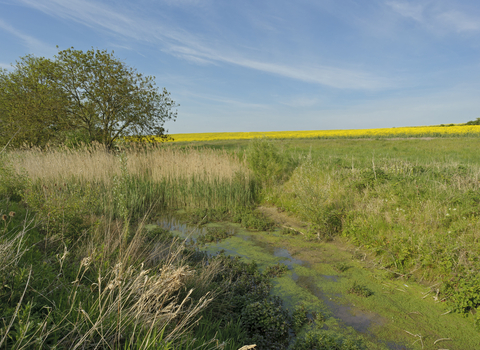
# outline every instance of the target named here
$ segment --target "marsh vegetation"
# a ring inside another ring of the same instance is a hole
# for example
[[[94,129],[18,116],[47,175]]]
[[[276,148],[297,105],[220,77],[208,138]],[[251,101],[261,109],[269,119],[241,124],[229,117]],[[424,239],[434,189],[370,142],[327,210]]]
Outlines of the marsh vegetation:
[[[277,244],[286,244],[300,252],[320,250],[328,243],[355,247],[352,262],[339,259],[330,263],[331,272],[347,276],[361,263],[381,273],[381,283],[394,286],[396,282],[422,284],[452,314],[463,314],[466,324],[479,324],[477,310],[480,306],[479,272],[480,158],[475,152],[480,142],[474,138],[425,140],[301,140],[204,143],[200,144],[126,145],[113,152],[100,147],[9,150],[0,154],[0,253],[1,303],[0,348],[235,349],[254,343],[260,349],[364,349],[369,341],[333,326],[322,311],[308,309],[308,302],[289,309],[273,289],[290,273],[283,264],[259,265],[253,261],[205,252],[192,242],[180,239],[165,229],[150,225],[165,214],[173,215],[195,227],[208,227],[198,244],[209,246],[231,238],[231,232],[212,223],[229,222],[258,232],[258,237]],[[345,288],[359,304],[373,303],[380,293],[376,285],[363,278],[362,283],[346,282]],[[279,226],[256,209],[260,204],[279,208],[302,222],[302,229]]]

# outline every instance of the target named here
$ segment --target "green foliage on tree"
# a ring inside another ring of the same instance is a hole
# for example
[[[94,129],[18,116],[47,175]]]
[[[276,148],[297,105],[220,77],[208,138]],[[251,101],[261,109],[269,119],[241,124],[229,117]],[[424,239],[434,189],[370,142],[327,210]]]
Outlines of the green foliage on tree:
[[[467,122],[467,123],[464,124],[466,125],[480,125],[480,118],[476,118],[476,120]]]
[[[17,61],[12,72],[5,70],[0,71],[0,144],[5,145],[14,136],[11,144],[18,146],[25,142],[37,146],[43,145],[49,141],[54,141],[61,135],[61,130],[65,130],[67,120],[62,116],[65,108],[66,97],[56,84],[56,69],[53,61],[28,55]]]
[[[99,141],[111,149],[115,141],[124,136],[139,136],[148,141],[166,138],[164,124],[166,120],[177,119],[176,105],[165,88],[161,92],[155,84],[155,77],[143,75],[121,61],[105,50],[89,50],[85,52],[71,48],[58,52],[54,59],[38,58],[30,55],[20,58],[13,67],[12,71],[0,70],[0,122],[2,126],[0,133],[0,144],[6,144],[13,135],[18,132],[11,145],[17,146],[26,143],[37,146],[43,146],[48,143],[67,143]]]

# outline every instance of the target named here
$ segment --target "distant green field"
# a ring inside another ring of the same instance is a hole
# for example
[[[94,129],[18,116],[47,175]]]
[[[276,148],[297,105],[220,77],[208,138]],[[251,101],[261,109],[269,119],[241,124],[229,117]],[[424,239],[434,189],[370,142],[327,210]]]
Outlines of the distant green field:
[[[371,163],[372,159],[385,158],[396,158],[414,162],[441,162],[452,161],[470,164],[480,164],[480,152],[476,151],[480,148],[480,138],[462,137],[455,138],[405,139],[358,139],[354,140],[348,139],[296,139],[272,140],[279,148],[290,154],[306,155],[311,154],[314,159],[321,157],[333,157],[351,161],[353,156],[353,164],[363,165],[367,163]],[[195,141],[172,144],[173,147],[204,147],[208,148],[243,151],[248,145],[251,140],[219,140],[217,141]]]

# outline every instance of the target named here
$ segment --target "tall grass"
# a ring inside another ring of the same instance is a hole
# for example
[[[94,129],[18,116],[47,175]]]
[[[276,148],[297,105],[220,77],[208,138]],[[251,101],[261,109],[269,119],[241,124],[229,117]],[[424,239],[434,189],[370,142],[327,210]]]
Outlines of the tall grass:
[[[133,217],[140,217],[148,210],[184,208],[205,208],[249,206],[255,202],[258,194],[258,186],[245,165],[238,157],[222,151],[166,148],[161,146],[152,146],[146,149],[133,147],[123,149],[117,155],[105,151],[101,146],[88,148],[74,149],[30,150],[9,152],[8,157],[18,173],[25,172],[36,192],[40,192],[40,186],[44,186],[45,197],[49,196],[55,187],[69,188],[68,184],[75,184],[96,194],[97,204],[97,212],[101,211],[120,216],[122,202]],[[124,187],[121,192],[126,196],[121,201],[115,195],[120,179]]]
[[[430,283],[440,283],[444,298],[452,302],[452,309],[464,312],[475,310],[480,304],[478,273],[480,269],[480,221],[480,165],[460,163],[453,161],[421,161],[413,162],[395,158],[376,157],[372,155],[368,161],[352,163],[351,157],[327,157],[314,159],[308,158],[293,173],[289,181],[281,186],[270,188],[267,200],[296,214],[306,222],[310,223],[310,235],[322,238],[345,237],[355,244],[371,252],[381,268],[391,272],[393,277],[412,278]]]
[[[20,263],[26,250],[22,250],[21,238],[31,244],[33,239],[25,239],[26,228],[14,229],[10,239],[4,232],[0,246],[0,258],[9,262],[8,270],[2,268],[0,275],[3,283],[11,283],[15,280],[24,287],[20,290],[2,287],[2,299],[17,298],[16,309],[7,308],[11,301],[2,306],[3,324],[0,328],[0,348],[10,349],[53,348],[83,349],[88,348],[111,349],[172,349],[174,341],[180,345],[186,333],[196,320],[198,315],[211,301],[211,297],[207,294],[196,299],[191,298],[192,290],[184,290],[192,278],[199,279],[185,261],[182,242],[158,243],[152,247],[145,246],[141,226],[120,255],[118,249],[121,245],[123,232],[118,224],[108,224],[98,228],[74,250],[69,250],[66,245],[51,263],[52,267],[30,265],[28,275],[19,276],[23,268]],[[36,244],[28,248],[36,251]],[[26,258],[34,263],[32,255]],[[42,258],[47,260],[54,256],[50,255]],[[35,256],[41,258],[41,252]],[[46,276],[49,280],[43,281]]]
[[[223,267],[219,264],[192,263],[190,250],[164,233],[150,234],[144,229],[145,217],[154,210],[166,208],[229,207],[254,204],[257,188],[247,169],[237,157],[214,151],[165,149],[161,147],[124,149],[115,155],[99,147],[72,150],[62,149],[13,151],[1,155],[0,205],[1,229],[0,251],[0,312],[2,319],[0,326],[0,349],[52,348],[84,349],[88,348],[111,349],[234,349],[245,336],[238,322],[221,321],[226,328],[221,342],[209,322],[197,326],[203,312],[207,310],[216,292],[214,278],[220,278]],[[36,214],[35,220],[27,221],[24,205]]]
[[[224,152],[207,149],[180,149],[155,145],[146,148],[135,145],[121,149],[116,153],[107,152],[102,145],[93,146],[74,149],[64,148],[54,148],[45,150],[33,149],[12,151],[8,153],[9,159],[14,160],[14,164],[17,171],[25,169],[30,179],[34,181],[38,179],[53,181],[60,179],[76,178],[79,182],[100,182],[106,184],[110,184],[114,175],[120,175],[121,171],[117,154],[123,153],[126,159],[127,171],[133,176],[146,177],[155,182],[167,179],[190,178],[198,178],[204,181],[227,180],[233,181],[239,173],[245,172],[245,167],[239,159],[228,155]]]

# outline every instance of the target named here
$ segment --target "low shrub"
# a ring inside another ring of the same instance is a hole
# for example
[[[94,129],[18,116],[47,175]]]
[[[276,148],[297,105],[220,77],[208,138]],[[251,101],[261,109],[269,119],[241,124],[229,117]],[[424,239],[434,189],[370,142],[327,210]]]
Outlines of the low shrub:
[[[249,144],[246,151],[246,159],[250,169],[252,170],[255,175],[264,185],[269,186],[275,183],[284,181],[288,179],[292,172],[298,164],[296,160],[280,150],[273,141],[265,139],[253,139]]]
[[[237,208],[236,212],[232,216],[231,220],[236,223],[240,223],[244,227],[248,229],[256,230],[261,231],[269,231],[273,230],[276,225],[272,220],[268,218],[263,214],[248,208]]]
[[[275,265],[269,266],[266,268],[264,273],[269,277],[280,277],[284,275],[288,270],[288,269],[287,265],[278,263]]]
[[[207,231],[204,235],[201,235],[197,240],[198,243],[203,244],[207,243],[218,242],[231,236],[232,236],[232,233],[227,231],[228,230],[224,227],[209,227],[208,226]]]
[[[303,336],[297,338],[294,343],[292,349],[295,350],[366,350],[366,348],[361,340],[353,337],[345,337],[331,331],[315,329],[308,332]]]
[[[272,297],[267,299],[247,304],[241,315],[241,319],[248,335],[247,342],[257,345],[261,349],[282,349],[287,345],[289,340],[288,333],[290,325],[288,312],[283,308],[281,300],[277,297]]]
[[[451,306],[453,311],[459,312],[465,314],[470,312],[476,314],[477,309],[480,307],[480,275],[477,273],[466,273],[464,274],[453,277],[444,281],[440,290],[443,295]]]
[[[359,284],[355,281],[352,286],[352,287],[348,289],[348,293],[353,294],[364,297],[368,297],[374,294],[373,293],[368,287]]]
[[[308,322],[307,314],[307,310],[303,304],[298,306],[294,309],[294,310],[292,314],[292,328],[295,334],[299,334],[304,325]]]

